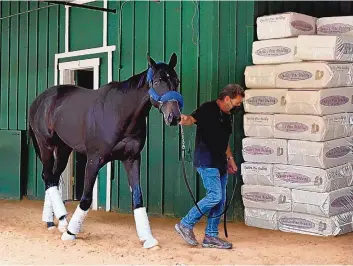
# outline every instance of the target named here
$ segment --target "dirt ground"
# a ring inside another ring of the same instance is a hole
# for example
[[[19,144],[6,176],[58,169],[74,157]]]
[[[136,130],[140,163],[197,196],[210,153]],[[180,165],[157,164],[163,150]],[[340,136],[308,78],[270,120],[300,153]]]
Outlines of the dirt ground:
[[[20,202],[0,201],[0,264],[33,264],[38,265],[69,264],[73,265],[84,264],[166,264],[170,265],[241,264],[353,264],[353,254],[352,250],[353,238],[353,233],[335,238],[327,238],[279,232],[248,227],[241,223],[228,225],[229,237],[236,249],[231,250],[223,250],[205,249],[201,247],[188,247],[175,232],[173,227],[177,220],[160,218],[150,218],[152,229],[155,237],[159,240],[161,248],[157,250],[143,250],[137,238],[133,216],[113,213],[100,212],[90,212],[84,225],[84,231],[74,243],[62,242],[60,239],[61,235],[58,230],[52,231],[46,230],[45,225],[41,220],[42,202],[24,200]],[[200,223],[194,231],[201,242],[204,224]],[[71,216],[77,204],[68,204],[68,210]]]

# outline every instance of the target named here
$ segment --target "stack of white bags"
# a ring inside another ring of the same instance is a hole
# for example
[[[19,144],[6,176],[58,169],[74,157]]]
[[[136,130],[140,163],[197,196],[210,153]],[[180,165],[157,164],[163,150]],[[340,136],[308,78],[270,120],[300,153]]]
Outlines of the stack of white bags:
[[[259,40],[253,43],[252,57],[254,65],[246,68],[245,73],[246,89],[244,103],[245,112],[244,121],[243,157],[245,161],[242,165],[242,173],[244,184],[242,188],[242,196],[245,209],[245,223],[250,226],[269,229],[323,236],[333,236],[347,233],[353,231],[353,170],[353,33],[353,16],[318,18],[292,12],[261,17],[257,18],[257,35]]]

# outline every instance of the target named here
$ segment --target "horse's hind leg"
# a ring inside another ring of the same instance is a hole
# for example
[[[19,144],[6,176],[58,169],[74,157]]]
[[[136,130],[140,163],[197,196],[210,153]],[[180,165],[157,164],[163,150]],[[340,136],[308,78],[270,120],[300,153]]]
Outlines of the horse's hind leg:
[[[72,149],[64,143],[60,141],[60,144],[55,147],[54,152],[54,161],[55,159],[53,170],[53,185],[57,187],[59,186],[60,177],[67,165],[68,160]],[[66,217],[62,217],[59,220],[58,228],[61,233],[65,232],[67,228],[68,224]]]
[[[48,180],[52,174],[52,169],[54,164],[54,160],[53,155],[51,150],[43,147],[42,149],[41,147],[40,158],[43,166],[42,171],[42,178],[45,183],[45,187],[47,188],[47,184]],[[46,191],[45,196],[42,217],[42,221],[46,222],[48,230],[51,230],[55,228],[54,221],[54,211],[53,206],[48,193]]]
[[[127,171],[130,188],[132,191],[133,203],[134,215],[137,233],[140,240],[143,244],[143,248],[151,248],[157,246],[158,242],[152,235],[148,218],[146,211],[146,209],[143,205],[142,191],[140,185],[140,167],[141,155],[139,154],[132,159],[127,160],[123,162],[126,171]]]
[[[52,219],[51,213],[54,212],[55,216],[59,220],[59,224],[66,222],[66,218],[67,212],[58,189],[59,180],[60,176],[53,174],[53,170],[55,161],[54,156],[54,151],[55,147],[47,145],[43,142],[38,141],[39,147],[40,147],[41,159],[43,166],[42,174],[42,178],[45,183],[45,201],[43,209],[43,220],[47,219],[47,225],[52,225],[53,221],[48,221],[48,220]]]
[[[98,172],[101,167],[102,167],[103,163],[99,156],[94,155],[94,156],[87,155],[87,161],[85,170],[85,174],[83,194],[79,204],[76,209],[71,219],[66,232],[62,236],[61,240],[73,240],[77,237],[75,235],[81,231],[83,223],[88,213],[90,207],[92,203],[93,195],[93,189]]]

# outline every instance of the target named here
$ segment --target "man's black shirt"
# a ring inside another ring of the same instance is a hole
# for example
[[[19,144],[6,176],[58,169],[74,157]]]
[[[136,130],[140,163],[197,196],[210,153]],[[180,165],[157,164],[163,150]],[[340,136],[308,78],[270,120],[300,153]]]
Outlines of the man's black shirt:
[[[196,119],[197,130],[196,135],[194,158],[194,166],[198,167],[217,168],[223,171],[226,170],[226,152],[229,141],[229,137],[232,132],[232,124],[231,115],[224,113],[219,107],[216,101],[211,101],[203,104],[190,115]]]

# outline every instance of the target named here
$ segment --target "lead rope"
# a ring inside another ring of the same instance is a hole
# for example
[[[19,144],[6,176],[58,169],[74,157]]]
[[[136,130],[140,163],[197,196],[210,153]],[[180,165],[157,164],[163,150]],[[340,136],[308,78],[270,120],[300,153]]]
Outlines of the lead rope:
[[[220,217],[224,214],[224,222],[223,220],[224,226],[224,230],[226,238],[228,238],[227,226],[226,215],[228,209],[234,197],[237,184],[237,178],[233,190],[232,195],[230,200],[226,206],[225,207],[222,213],[216,216],[208,216],[202,212],[198,205],[194,196],[187,178],[186,170],[185,165],[185,149],[186,151],[184,132],[183,127],[184,126],[180,125],[181,138],[182,144],[182,160],[183,172],[184,180],[185,182],[191,197],[192,197],[194,204],[202,216],[204,216],[208,218],[216,218]],[[227,192],[226,194],[226,203],[227,201]]]

